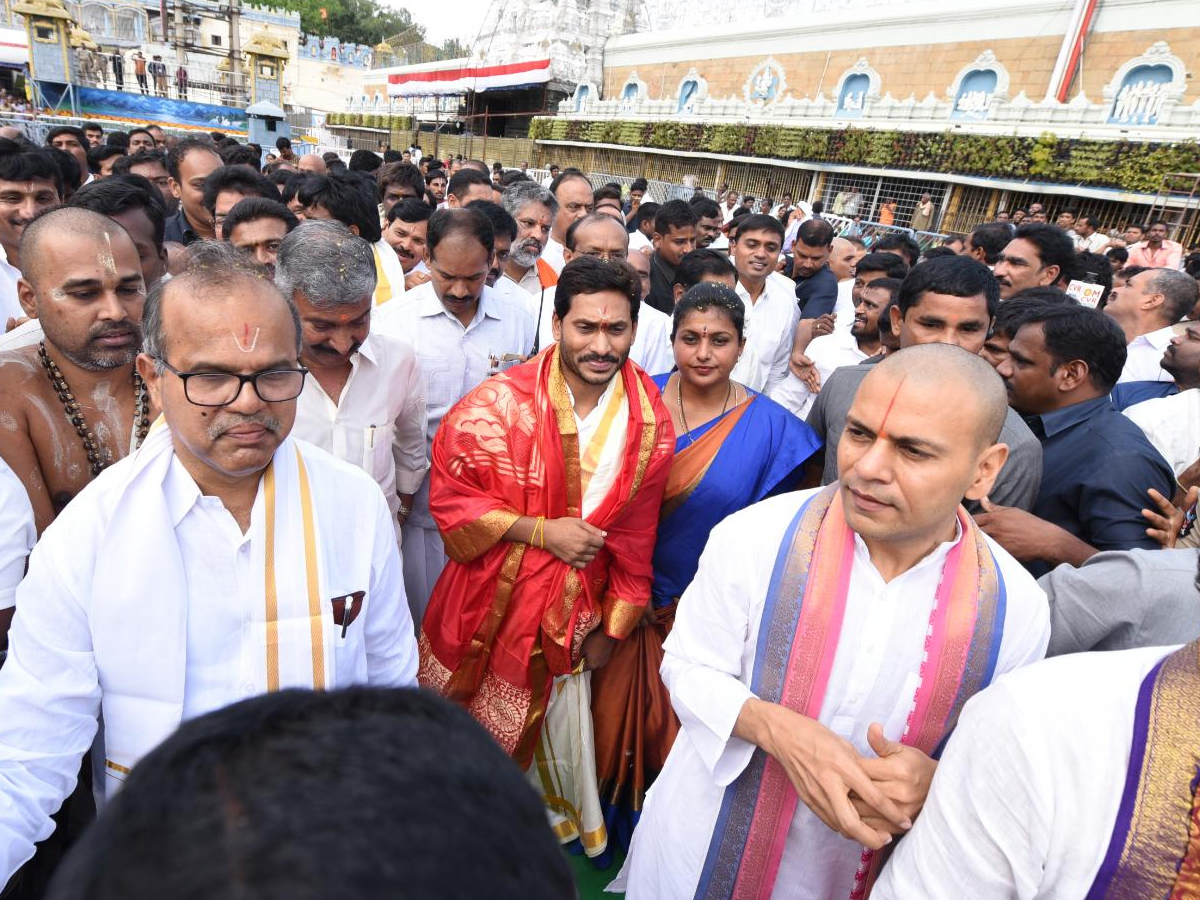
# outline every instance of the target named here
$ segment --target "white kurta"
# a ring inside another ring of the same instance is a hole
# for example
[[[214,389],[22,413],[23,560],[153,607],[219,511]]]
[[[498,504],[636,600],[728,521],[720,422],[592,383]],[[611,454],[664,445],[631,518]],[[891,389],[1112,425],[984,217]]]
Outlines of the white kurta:
[[[770,499],[730,516],[712,531],[695,579],[682,598],[661,671],[682,727],[664,768],[649,793],[621,879],[627,879],[628,900],[690,900],[695,892],[725,789],[748,765],[755,746],[732,736],[734,725],[751,689],[759,627],[773,567],[786,530],[805,501],[817,491],[801,491]],[[881,722],[889,739],[900,739],[918,683],[928,620],[945,558],[953,544],[947,541],[909,571],[885,583],[870,560],[866,546],[858,537],[841,635],[819,721],[854,745],[863,756],[873,756],[865,736],[870,723]],[[862,847],[832,832],[801,802],[789,831],[773,895],[778,900],[845,900],[852,887]],[[996,672],[1008,671],[1042,658],[1049,639],[1049,619],[1045,596],[1031,576],[996,543],[987,539],[1005,580],[1007,609]]]
[[[1160,366],[1164,354],[1175,334],[1172,325],[1152,332],[1135,337],[1127,346],[1127,359],[1117,383],[1139,381],[1172,381],[1173,377]]]
[[[1064,655],[1008,675],[968,703],[937,771],[929,798],[911,833],[902,840],[872,893],[873,900],[956,900],[969,894],[972,900],[1081,900],[1091,887],[1111,838],[1128,766],[1138,692],[1147,673],[1175,647]]]
[[[672,317],[642,302],[639,306],[639,318],[634,341],[630,349],[629,358],[650,375],[669,373],[675,366],[670,337],[672,325]],[[538,326],[539,348],[544,349],[554,343],[553,325],[555,286],[546,289]]]
[[[0,882],[6,881],[53,828],[50,816],[73,790],[82,756],[92,746],[102,708],[109,792],[138,760],[185,719],[267,691],[270,668],[265,597],[265,489],[261,482],[245,535],[222,505],[205,498],[168,448],[161,464],[161,484],[149,478],[140,490],[129,487],[143,459],[135,454],[111,466],[81,492],[47,529],[31,555],[28,575],[18,588],[9,659],[0,671]],[[311,490],[320,604],[320,646],[313,646],[304,592],[297,598],[289,588],[308,579],[279,567],[277,670],[280,687],[313,686],[317,658],[325,657],[323,683],[330,688],[359,684],[402,686],[415,684],[418,654],[401,581],[399,557],[388,511],[375,483],[361,471],[313,447],[289,440],[275,456],[300,448]],[[359,613],[344,636],[332,623],[335,598],[364,591]],[[297,495],[280,481],[278,531],[296,530]],[[132,523],[144,523],[145,536],[129,535]],[[124,555],[139,561],[130,567],[115,557]],[[283,542],[280,555],[297,549]],[[153,431],[139,455],[157,438]]]
[[[855,303],[853,297],[854,277],[838,282],[838,290],[835,305],[835,328],[840,331],[848,332],[853,324],[855,313]]]
[[[16,590],[24,575],[26,558],[37,540],[33,512],[25,487],[5,462],[0,458],[0,611],[15,606]]]
[[[21,277],[21,271],[9,264],[6,252],[0,246],[0,332],[4,327],[8,318],[21,318],[26,315],[19,302],[17,291],[17,282]]]
[[[395,522],[399,504],[398,493],[413,494],[419,489],[428,468],[424,384],[415,350],[408,343],[392,335],[371,332],[351,360],[352,370],[339,398],[330,398],[310,373],[298,402],[293,434],[370,474],[380,486]]]
[[[1152,399],[1130,406],[1123,413],[1140,427],[1150,442],[1171,465],[1177,477],[1200,457],[1200,389],[1189,389],[1172,396]]]
[[[551,236],[547,240],[541,258],[544,261],[553,268],[556,273],[560,273],[565,265],[564,253],[565,249],[564,245]]]
[[[526,309],[485,287],[474,318],[466,327],[444,308],[431,282],[416,287],[397,300],[375,309],[371,330],[399,337],[416,348],[424,381],[427,415],[426,448],[427,453],[438,425],[451,406],[491,375],[513,366],[532,349],[536,325]],[[429,510],[427,478],[414,499],[412,512],[402,529],[405,586],[414,621],[418,624],[446,560],[443,543]]]
[[[812,339],[805,353],[814,363],[820,378],[820,384],[824,385],[832,373],[839,367],[857,364],[868,358],[868,354],[861,350],[855,337],[847,330],[836,328],[833,333]],[[771,398],[801,418],[806,418],[818,394],[811,391],[799,377],[789,371],[787,378],[771,393]]]
[[[748,292],[739,280],[735,291],[745,304],[745,325],[746,351],[754,350],[752,355],[744,354],[732,374],[733,379],[768,394],[786,378],[799,312],[793,283],[785,277],[773,273],[766,281],[763,291],[756,302],[752,302]],[[749,371],[749,363],[753,359],[758,371]]]

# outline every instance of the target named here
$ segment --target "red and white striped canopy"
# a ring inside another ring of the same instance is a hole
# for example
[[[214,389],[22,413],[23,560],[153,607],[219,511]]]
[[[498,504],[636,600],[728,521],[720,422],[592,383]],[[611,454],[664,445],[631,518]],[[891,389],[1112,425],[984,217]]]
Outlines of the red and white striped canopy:
[[[548,82],[551,78],[549,58],[535,61],[492,65],[457,65],[448,68],[388,74],[388,96],[410,97],[415,96],[461,94],[469,91],[480,92]]]

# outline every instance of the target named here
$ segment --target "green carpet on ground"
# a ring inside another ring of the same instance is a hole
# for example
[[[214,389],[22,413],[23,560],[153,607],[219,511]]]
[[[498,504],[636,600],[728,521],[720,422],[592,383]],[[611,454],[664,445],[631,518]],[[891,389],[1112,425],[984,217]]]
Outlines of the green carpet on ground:
[[[614,900],[625,896],[623,894],[605,893],[604,889],[618,874],[624,861],[624,854],[620,853],[609,868],[605,870],[598,870],[585,855],[574,855],[568,853],[567,856],[573,872],[578,890],[579,900]]]

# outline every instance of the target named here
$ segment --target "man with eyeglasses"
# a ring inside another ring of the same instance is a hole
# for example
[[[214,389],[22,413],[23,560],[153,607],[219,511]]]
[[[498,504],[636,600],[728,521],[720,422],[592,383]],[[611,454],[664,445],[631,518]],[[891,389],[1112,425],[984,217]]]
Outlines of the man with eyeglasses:
[[[567,229],[575,222],[591,214],[594,208],[594,195],[592,186],[586,175],[578,169],[571,168],[563,171],[551,184],[550,189],[559,205],[549,237],[541,257],[556,273],[560,273],[566,261],[564,252]]]
[[[5,883],[51,829],[50,815],[74,787],[81,760],[103,723],[103,780],[96,793],[112,795],[139,759],[186,721],[250,696],[288,688],[329,689],[358,684],[405,687],[414,683],[418,661],[391,517],[376,483],[365,473],[289,436],[307,371],[300,364],[301,334],[296,310],[254,265],[223,244],[193,246],[187,270],[155,288],[145,302],[143,351],[136,363],[153,405],[163,411],[138,453],[121,461],[75,500],[36,548],[18,594],[10,655],[0,673],[0,883]]]
[[[629,236],[622,223],[608,216],[594,213],[572,223],[566,232],[565,262],[584,256],[612,263],[626,263],[629,258]],[[635,337],[629,353],[629,359],[651,375],[670,372],[674,365],[670,336],[672,328],[671,317],[646,305],[641,305]],[[549,288],[538,326],[539,345],[544,348],[555,343],[553,333],[554,299],[556,288]]]

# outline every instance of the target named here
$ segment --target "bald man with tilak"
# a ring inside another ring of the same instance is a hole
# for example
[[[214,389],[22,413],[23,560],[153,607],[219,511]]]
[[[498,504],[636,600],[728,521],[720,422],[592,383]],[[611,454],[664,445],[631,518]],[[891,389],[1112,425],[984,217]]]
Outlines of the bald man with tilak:
[[[141,320],[145,289],[137,249],[128,233],[110,218],[87,210],[61,207],[38,218],[25,229],[21,244],[25,262],[17,294],[26,314],[39,318],[45,337],[40,345],[0,353],[0,454],[21,480],[31,497],[38,534],[104,468],[128,454],[144,433],[152,411],[134,371],[134,360],[141,346]]]
[[[683,728],[645,805],[626,866],[618,880],[631,900],[681,900],[723,892],[734,879],[764,896],[828,897],[866,888],[882,862],[877,851],[910,828],[924,804],[940,748],[966,700],[1001,674],[1042,658],[1049,639],[1046,597],[1028,573],[975,526],[960,501],[986,496],[1008,453],[997,441],[1008,408],[1003,383],[982,359],[954,345],[930,344],[906,348],[880,362],[860,385],[837,451],[842,480],[824,488],[781,495],[736,513],[712,531],[695,579],[682,598],[661,670]]]

